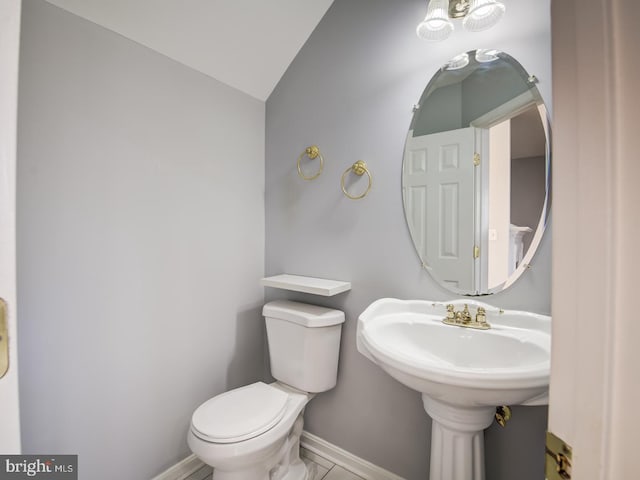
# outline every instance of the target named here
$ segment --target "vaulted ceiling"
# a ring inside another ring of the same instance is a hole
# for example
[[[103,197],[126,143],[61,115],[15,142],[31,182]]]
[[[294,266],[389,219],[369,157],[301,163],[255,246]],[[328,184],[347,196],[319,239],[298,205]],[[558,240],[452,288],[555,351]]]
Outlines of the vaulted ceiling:
[[[334,0],[71,0],[46,0],[57,6],[119,34],[261,100],[266,100],[298,52]]]

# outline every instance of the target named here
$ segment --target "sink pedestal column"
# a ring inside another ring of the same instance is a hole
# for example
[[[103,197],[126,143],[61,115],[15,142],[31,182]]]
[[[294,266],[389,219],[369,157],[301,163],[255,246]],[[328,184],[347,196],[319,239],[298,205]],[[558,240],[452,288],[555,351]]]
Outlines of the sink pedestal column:
[[[424,394],[422,396],[425,410],[432,419],[432,430],[430,472],[429,480],[485,480],[484,465],[484,429],[490,426],[494,419],[495,407],[466,407],[454,406],[437,401]]]

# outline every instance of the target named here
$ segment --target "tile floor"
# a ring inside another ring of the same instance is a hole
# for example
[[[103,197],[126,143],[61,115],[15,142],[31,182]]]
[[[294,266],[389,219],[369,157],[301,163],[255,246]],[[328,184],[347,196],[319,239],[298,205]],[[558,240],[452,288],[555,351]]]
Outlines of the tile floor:
[[[363,480],[362,477],[358,476],[335,464],[305,449],[301,449],[301,455],[304,462],[309,466],[309,470],[315,473],[309,480]],[[212,480],[212,469],[208,466],[204,466],[184,480]]]

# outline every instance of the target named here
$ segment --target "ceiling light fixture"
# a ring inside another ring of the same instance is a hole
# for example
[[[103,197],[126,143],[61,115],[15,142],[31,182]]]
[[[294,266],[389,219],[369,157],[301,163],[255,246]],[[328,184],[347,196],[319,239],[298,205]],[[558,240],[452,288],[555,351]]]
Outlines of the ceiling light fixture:
[[[495,0],[429,0],[426,17],[417,27],[416,32],[421,39],[432,41],[440,41],[446,39],[455,28],[452,20],[461,19],[464,28],[470,31],[479,31],[487,29],[495,25],[502,17],[505,11],[505,6],[501,1]]]

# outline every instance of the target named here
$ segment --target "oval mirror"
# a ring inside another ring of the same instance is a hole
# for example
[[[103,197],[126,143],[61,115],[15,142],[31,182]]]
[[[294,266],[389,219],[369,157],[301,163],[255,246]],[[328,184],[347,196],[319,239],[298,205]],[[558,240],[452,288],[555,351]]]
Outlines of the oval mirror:
[[[456,294],[469,295],[491,294],[507,288],[527,269],[544,232],[550,201],[550,135],[546,109],[535,81],[513,57],[495,50],[477,50],[459,55],[442,67],[430,81],[416,107],[406,141],[403,163],[402,184],[405,215],[412,239],[423,265],[440,284]]]

